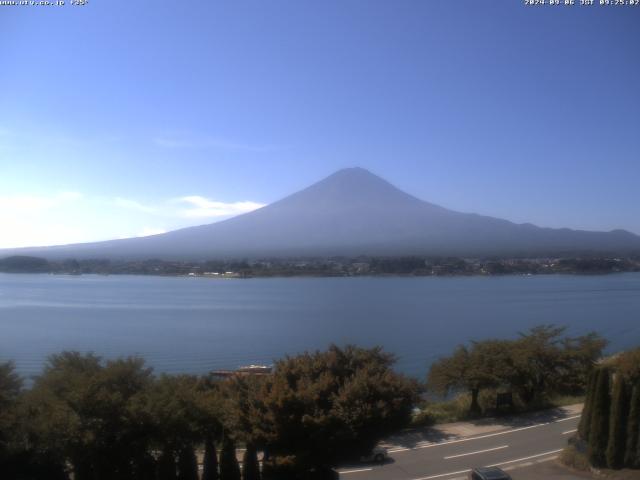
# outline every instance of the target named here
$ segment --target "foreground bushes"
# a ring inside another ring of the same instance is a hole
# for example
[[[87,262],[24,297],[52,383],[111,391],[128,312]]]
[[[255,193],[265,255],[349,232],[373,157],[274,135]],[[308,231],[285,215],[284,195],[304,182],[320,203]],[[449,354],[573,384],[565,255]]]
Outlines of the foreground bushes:
[[[189,375],[155,376],[142,359],[130,358],[105,361],[94,355],[68,352],[52,356],[31,389],[25,391],[11,364],[0,364],[0,479],[68,479],[72,473],[74,480],[196,480],[198,476],[196,452],[204,447],[204,479],[209,480],[240,480],[241,473],[236,456],[236,443],[247,445],[244,461],[244,480],[258,480],[261,475],[256,454],[260,449],[265,455],[264,478],[326,478],[338,462],[365,453],[384,436],[408,424],[417,393],[417,384],[392,371],[394,358],[377,348],[367,350],[349,346],[343,349],[333,346],[326,351],[286,358],[276,363],[273,375],[262,377],[238,377],[223,381]],[[218,461],[216,443],[222,448]]]
[[[574,445],[570,445],[561,452],[560,457],[560,461],[565,465],[574,469],[581,471],[588,471],[590,467],[589,463],[585,455],[578,450]]]

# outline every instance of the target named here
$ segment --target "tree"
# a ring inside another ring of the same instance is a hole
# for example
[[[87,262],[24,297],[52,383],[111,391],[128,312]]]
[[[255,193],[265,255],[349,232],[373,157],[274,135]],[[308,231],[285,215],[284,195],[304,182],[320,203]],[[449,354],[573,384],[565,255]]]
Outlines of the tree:
[[[598,334],[592,333],[579,337],[563,337],[564,328],[551,325],[540,325],[520,334],[520,338],[513,340],[488,340],[472,342],[470,346],[459,346],[451,356],[443,358],[433,364],[430,370],[427,384],[433,390],[442,394],[449,394],[467,390],[471,397],[469,416],[476,416],[481,413],[478,398],[483,389],[504,387],[513,389],[525,404],[530,404],[552,393],[583,393],[587,385],[587,380],[606,343]]]
[[[20,419],[19,402],[22,391],[22,379],[16,374],[14,364],[10,362],[0,363],[0,472],[8,476],[21,473],[28,468],[28,464],[32,459],[19,440],[21,436],[18,432],[20,428]]]
[[[488,340],[480,342],[473,342],[470,350],[464,346],[459,346],[450,357],[446,357],[436,362],[431,366],[427,383],[428,387],[441,394],[445,395],[462,390],[469,391],[471,398],[469,416],[474,417],[480,415],[481,409],[478,400],[481,389],[491,388],[510,383],[513,379],[515,374],[512,358],[512,345],[509,341],[497,340]]]
[[[257,456],[257,450],[254,444],[247,444],[246,449],[244,453],[243,460],[243,480],[260,480],[260,471],[259,464]]]
[[[614,364],[618,372],[619,372],[627,378],[631,384],[635,385],[640,384],[640,348],[636,348],[622,353],[614,359]]]
[[[626,423],[628,419],[629,407],[629,398],[626,380],[619,372],[615,377],[612,399],[609,426],[609,440],[606,453],[607,465],[613,469],[618,469],[623,466],[625,453],[626,431]]]
[[[577,337],[567,337],[561,340],[562,354],[562,360],[558,377],[557,391],[570,394],[582,394],[588,386],[590,375],[594,369],[597,361],[602,357],[603,351],[607,344],[607,340],[595,332],[591,332],[585,335]]]
[[[451,356],[442,358],[432,364],[430,368],[427,380],[427,387],[432,390],[442,395],[447,395],[454,391],[464,390],[468,390],[471,395],[470,415],[474,416],[480,413],[480,408],[477,400],[479,395],[480,385],[472,379],[468,373],[470,370],[470,354],[467,347],[460,345]]]
[[[162,374],[151,386],[144,399],[144,403],[138,405],[140,415],[147,415],[154,422],[154,437],[161,450],[172,451],[175,456],[187,445],[191,445],[200,439],[200,419],[196,411],[196,403],[198,378],[191,375],[170,375]]]
[[[178,480],[198,480],[198,467],[196,455],[193,446],[187,445],[180,450],[178,458]]]
[[[155,458],[148,452],[135,459],[133,467],[133,478],[136,480],[156,480],[157,463]]]
[[[39,257],[23,256],[11,256],[0,260],[0,271],[14,273],[37,273],[50,271],[51,266],[47,260]]]
[[[610,382],[610,370],[606,367],[601,367],[599,371],[594,394],[593,406],[587,454],[591,464],[597,467],[602,467],[606,466],[606,451],[608,443],[610,410],[610,394],[609,390]]]
[[[137,416],[133,407],[139,397],[144,394],[152,378],[150,369],[146,368],[142,359],[126,358],[102,363],[101,359],[91,354],[84,355],[76,352],[64,352],[49,358],[42,375],[36,379],[34,386],[25,399],[26,414],[30,418],[27,434],[39,451],[45,452],[49,458],[59,458],[72,463],[75,479],[80,480],[98,475],[102,478],[131,478],[134,467],[148,452],[150,425]]]
[[[595,370],[590,373],[583,410],[578,428],[578,432],[581,439],[588,442],[592,414],[595,389],[598,371]]]
[[[201,444],[208,438],[212,442],[219,427],[218,410],[215,386],[193,375],[161,375],[149,388],[147,394],[137,406],[138,414],[142,417],[148,417],[153,425],[153,442],[156,448],[176,456],[193,449],[196,444]]]
[[[628,417],[626,437],[627,438],[624,459],[624,466],[631,468],[636,468],[640,467],[640,437],[640,382],[634,386],[631,397],[629,417]]]
[[[341,348],[334,345],[324,352],[307,353],[278,361],[271,376],[266,379],[252,404],[262,422],[256,427],[270,455],[291,458],[302,472],[333,465],[367,453],[385,436],[408,424],[417,394],[416,383],[390,370],[396,358],[379,348],[363,349],[352,346]]]
[[[175,457],[171,450],[164,450],[160,455],[158,459],[158,480],[177,480],[177,467]]]
[[[10,439],[9,433],[13,430],[13,423],[15,420],[15,408],[22,389],[22,380],[15,372],[15,368],[12,362],[0,363],[0,463],[8,455],[8,451]]]
[[[237,460],[235,442],[230,437],[226,436],[223,442],[221,455],[220,468],[220,480],[241,480],[241,475],[239,465]]]
[[[219,477],[218,472],[218,465],[216,448],[215,443],[212,437],[208,436],[205,441],[205,447],[203,463],[203,475],[202,480],[218,480]]]
[[[549,325],[542,325],[532,328],[528,332],[520,334],[520,339],[514,342],[514,363],[516,372],[513,383],[525,404],[530,404],[542,395],[551,391],[558,385],[562,367],[565,359],[561,346],[561,336],[566,328]]]

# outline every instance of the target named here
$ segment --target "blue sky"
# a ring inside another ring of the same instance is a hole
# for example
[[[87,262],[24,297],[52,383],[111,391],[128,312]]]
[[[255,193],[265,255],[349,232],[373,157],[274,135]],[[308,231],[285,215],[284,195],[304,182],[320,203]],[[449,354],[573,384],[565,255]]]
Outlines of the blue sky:
[[[85,7],[0,6],[0,153],[0,247],[49,244],[136,236],[219,220],[274,201],[343,167],[363,166],[420,198],[452,208],[547,226],[598,229],[625,228],[640,234],[640,7],[530,7],[515,1],[227,1],[179,2],[92,0]]]

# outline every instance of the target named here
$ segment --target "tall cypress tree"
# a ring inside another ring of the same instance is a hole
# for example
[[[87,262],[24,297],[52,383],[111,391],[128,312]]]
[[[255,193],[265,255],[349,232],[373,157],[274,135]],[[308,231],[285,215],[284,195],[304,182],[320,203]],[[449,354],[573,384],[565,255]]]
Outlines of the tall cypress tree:
[[[609,389],[610,383],[610,372],[608,368],[604,367],[599,370],[596,386],[592,409],[587,455],[591,464],[597,467],[602,467],[606,466],[606,452],[608,443],[610,406],[611,401]]]
[[[640,441],[639,437],[640,433],[640,384],[636,384],[633,390],[630,403],[630,410],[627,425],[627,430],[626,434],[627,438],[624,460],[624,466],[631,468],[636,468],[640,467],[638,451]]]
[[[197,458],[193,446],[189,445],[182,448],[179,453],[178,460],[178,480],[198,480],[198,471]]]
[[[148,453],[144,454],[135,459],[133,467],[133,477],[137,480],[156,480],[156,470],[157,468],[156,461],[152,455]]]
[[[228,437],[225,437],[222,448],[220,464],[220,480],[241,480],[241,474],[236,455],[236,451],[235,442]]]
[[[203,464],[203,475],[202,480],[219,480],[217,454],[216,450],[215,441],[210,437],[205,440],[205,448]]]
[[[629,399],[627,383],[622,374],[616,374],[612,398],[610,419],[609,426],[609,440],[606,453],[607,464],[609,468],[616,469],[622,468],[624,462],[626,435],[626,423],[628,419],[629,407]]]
[[[173,452],[169,450],[164,450],[161,454],[158,460],[157,466],[158,468],[158,480],[175,480],[177,479],[175,458]]]
[[[639,434],[636,445],[636,453],[635,457],[634,466],[633,468],[640,468],[640,432]]]
[[[257,449],[253,444],[249,443],[245,451],[243,458],[243,480],[260,480],[260,473],[259,464],[257,456]]]
[[[583,441],[588,441],[593,403],[598,370],[595,369],[590,372],[586,393],[586,397],[578,429],[579,436]]]

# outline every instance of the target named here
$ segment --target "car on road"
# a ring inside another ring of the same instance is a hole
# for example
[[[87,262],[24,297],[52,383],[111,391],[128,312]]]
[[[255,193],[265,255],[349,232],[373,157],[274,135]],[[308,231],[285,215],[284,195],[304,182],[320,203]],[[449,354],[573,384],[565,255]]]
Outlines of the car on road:
[[[369,454],[361,457],[360,460],[362,462],[370,463],[372,462],[379,463],[383,463],[387,460],[388,456],[388,452],[386,448],[377,446],[372,449],[372,450]]]
[[[471,471],[469,478],[471,480],[512,480],[512,477],[505,472],[499,468],[495,467],[485,467],[481,468],[476,468]]]

